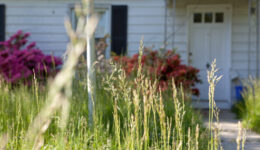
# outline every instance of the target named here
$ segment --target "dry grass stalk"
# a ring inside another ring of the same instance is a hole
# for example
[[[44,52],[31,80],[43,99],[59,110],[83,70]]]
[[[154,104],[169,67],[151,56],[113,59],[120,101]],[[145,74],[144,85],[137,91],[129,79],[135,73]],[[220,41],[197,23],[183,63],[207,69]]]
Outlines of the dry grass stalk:
[[[114,119],[115,130],[117,142],[118,149],[120,150],[122,149],[121,146],[120,130],[120,122],[118,114],[118,109],[117,100],[115,100],[114,103],[114,111],[113,115]]]
[[[238,129],[238,135],[236,139],[237,146],[237,150],[240,150],[240,146],[242,149],[243,150],[245,149],[244,145],[245,147],[246,135],[246,129],[244,129],[240,121],[238,123],[238,127],[239,131]]]
[[[51,116],[56,112],[61,109],[61,122],[60,126],[62,130],[66,127],[66,123],[68,119],[69,107],[69,97],[71,97],[71,90],[72,80],[75,73],[75,69],[80,57],[85,50],[86,44],[85,39],[89,36],[93,36],[96,27],[98,22],[98,18],[94,14],[85,26],[86,21],[84,16],[88,15],[87,14],[87,9],[90,2],[86,0],[83,0],[83,4],[81,9],[77,9],[78,13],[80,13],[79,20],[76,32],[72,29],[71,23],[66,19],[65,25],[71,42],[68,46],[67,53],[68,51],[68,57],[61,71],[58,73],[50,87],[48,95],[48,102],[39,113],[31,124],[27,133],[26,137],[26,141],[23,145],[23,149],[41,149],[44,143],[43,138],[43,134],[48,128],[51,122]]]
[[[150,111],[151,109],[149,101],[148,103],[149,97],[148,99],[149,94],[148,94],[150,91],[149,85],[151,85],[148,79],[147,78],[144,82],[143,91],[144,94],[143,97],[144,115],[143,113],[144,117],[144,130],[143,137],[145,145],[144,144],[144,149],[148,149],[149,143],[149,117]]]
[[[185,109],[184,102],[182,103],[181,104],[178,98],[177,88],[175,84],[174,80],[172,80],[172,92],[174,104],[175,110],[175,126],[177,127],[175,127],[177,135],[177,140],[176,138],[178,146],[178,147],[182,149],[183,141],[183,130],[182,128],[183,120],[185,113]],[[182,96],[183,98],[183,95]],[[180,146],[182,147],[179,147]]]
[[[209,86],[209,91],[208,95],[209,99],[209,127],[208,127],[210,131],[210,141],[208,145],[208,149],[215,150],[213,149],[218,149],[220,143],[219,141],[221,140],[217,137],[219,137],[219,129],[215,129],[215,132],[214,129],[213,124],[214,118],[214,116],[217,121],[217,126],[215,127],[218,127],[219,121],[219,117],[218,119],[219,114],[219,110],[216,105],[215,98],[214,100],[215,88],[216,84],[217,84],[222,77],[223,76],[217,76],[216,74],[219,69],[216,68],[216,59],[214,59],[211,65],[211,70],[209,71],[207,71],[207,75]],[[218,138],[219,140],[217,140]],[[216,134],[218,135],[215,135]]]
[[[199,125],[197,123],[195,136],[196,140],[195,139],[196,145],[195,150],[199,150]]]
[[[242,150],[246,149],[245,148],[246,136],[246,129],[243,129],[242,136]]]
[[[191,150],[191,135],[190,126],[188,129],[188,143],[187,141],[188,146],[188,150]]]
[[[240,120],[238,123],[238,127],[239,131],[238,129],[238,135],[236,139],[237,146],[237,150],[240,150],[241,141],[242,133],[242,126]]]
[[[167,118],[167,133],[168,133],[167,137],[168,135],[167,140],[167,148],[168,150],[172,148],[170,147],[171,145],[170,141],[171,142],[170,138],[174,136],[175,135],[170,134],[173,132],[171,132],[172,126],[172,118],[168,119],[170,118]]]
[[[0,150],[5,150],[6,148],[7,143],[8,145],[8,141],[9,137],[8,134],[2,134],[4,135],[0,136]]]
[[[140,141],[139,136],[140,136],[139,131],[140,130],[139,127],[140,126],[139,123],[139,116],[140,106],[139,95],[138,95],[136,90],[132,92],[135,94],[133,94],[134,96],[133,102],[134,104],[134,114],[135,118],[134,116],[135,123],[134,121],[135,131],[135,135],[136,139],[134,140]],[[137,145],[136,144],[138,150],[139,149],[140,149],[141,146],[139,141]]]

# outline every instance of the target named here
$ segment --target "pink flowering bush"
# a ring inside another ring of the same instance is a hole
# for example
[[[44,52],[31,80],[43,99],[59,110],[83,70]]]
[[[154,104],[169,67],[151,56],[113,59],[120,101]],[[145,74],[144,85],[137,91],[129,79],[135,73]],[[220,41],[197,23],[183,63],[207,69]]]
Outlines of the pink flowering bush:
[[[28,33],[23,33],[22,31],[18,31],[17,33],[12,36],[7,40],[3,42],[0,42],[0,78],[3,78],[7,82],[13,84],[17,84],[18,82],[22,82],[26,84],[30,83],[34,73],[38,80],[43,81],[48,77],[52,75],[55,75],[57,71],[57,67],[62,64],[62,60],[60,58],[49,55],[43,54],[41,50],[37,48],[35,42],[28,43],[27,38],[31,35]]]
[[[159,82],[159,86],[163,91],[168,89],[170,83],[171,86],[171,82],[173,78],[175,82],[175,83],[178,87],[182,86],[184,89],[192,91],[192,94],[197,96],[200,94],[198,88],[196,88],[195,84],[201,82],[199,78],[198,79],[199,70],[196,68],[181,63],[181,61],[180,56],[173,51],[167,51],[161,55],[157,52],[159,51],[154,51],[147,49],[145,49],[141,59],[141,64],[143,68],[143,69],[151,79],[157,79]],[[123,56],[115,56],[114,55],[113,60],[118,63],[123,67],[125,71],[128,76],[131,75],[135,74],[138,68],[138,60],[139,54],[136,54],[131,57]]]

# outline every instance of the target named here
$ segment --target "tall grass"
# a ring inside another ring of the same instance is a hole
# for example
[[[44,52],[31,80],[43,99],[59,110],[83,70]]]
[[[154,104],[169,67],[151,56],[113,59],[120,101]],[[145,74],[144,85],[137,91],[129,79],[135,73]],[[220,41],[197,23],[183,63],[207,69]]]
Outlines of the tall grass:
[[[219,149],[223,150],[223,148],[221,144],[221,140],[220,131],[221,131],[219,119],[219,115],[220,109],[217,107],[216,102],[214,98],[215,92],[215,88],[218,82],[221,80],[222,76],[217,76],[216,73],[217,73],[219,69],[217,68],[216,67],[216,59],[214,59],[211,65],[211,69],[207,71],[208,77],[207,75],[209,86],[209,94],[208,92],[209,100],[209,116],[208,127],[210,139],[208,142],[208,149],[211,150],[219,150]],[[236,139],[237,146],[237,150],[240,150],[241,144],[242,146],[242,150],[246,149],[245,148],[246,135],[246,131],[241,125],[239,121],[238,124],[238,135]]]
[[[196,149],[204,147],[207,140],[205,132],[195,127],[200,125],[199,119],[195,111],[193,111],[189,105],[187,100],[185,101],[182,91],[178,93],[173,80],[172,90],[166,92],[162,92],[156,87],[158,87],[156,82],[152,83],[152,81],[145,77],[142,73],[142,67],[139,67],[137,75],[133,80],[129,80],[126,76],[124,70],[117,66],[114,66],[113,72],[102,81],[106,84],[99,83],[106,88],[105,89],[111,98],[110,107],[107,103],[97,101],[97,105],[100,105],[101,110],[106,116],[102,119],[112,118],[115,120],[110,124],[112,132],[116,134],[117,145],[119,149],[129,149],[127,148],[136,149],[148,149],[152,148],[167,149],[187,149],[189,144],[187,142],[198,146]],[[103,111],[109,106],[109,111],[113,109],[113,114]],[[142,54],[142,43],[140,43],[140,54]],[[111,119],[106,121],[108,122],[112,120]],[[190,133],[188,137],[188,132]]]
[[[242,94],[243,98],[243,102],[239,105],[236,106],[238,107],[243,121],[243,125],[247,128],[251,129],[259,133],[260,133],[260,83],[259,79],[255,79],[251,78],[250,79],[244,82],[244,89]]]
[[[204,130],[199,128],[201,125],[197,115],[184,100],[182,95],[173,84],[172,94],[160,92],[156,84],[152,82],[140,73],[138,77],[130,81],[126,76],[124,70],[114,65],[112,73],[99,78],[97,94],[97,99],[93,119],[93,127],[88,126],[87,119],[88,121],[87,83],[85,81],[87,76],[82,75],[80,79],[74,79],[72,86],[72,95],[70,99],[70,110],[66,110],[69,116],[65,126],[62,123],[62,111],[61,107],[48,117],[48,125],[39,121],[42,125],[38,132],[31,134],[35,129],[32,126],[39,115],[43,111],[52,111],[53,105],[49,105],[49,93],[50,87],[41,88],[37,83],[30,88],[25,86],[15,87],[10,87],[6,84],[2,84],[2,88],[0,98],[1,105],[0,112],[1,124],[0,133],[6,137],[6,132],[10,138],[7,141],[6,149],[41,149],[39,148],[48,149],[205,149],[207,136]]]
[[[85,70],[77,72],[78,78],[74,78],[79,59],[85,48],[85,34],[93,34],[97,22],[95,18],[91,20],[85,25],[86,10],[89,4],[87,0],[83,0],[83,6],[77,7],[77,13],[79,16],[79,21],[77,30],[73,31],[69,22],[66,25],[71,42],[68,46],[68,58],[63,68],[53,81],[50,82],[49,86],[40,86],[35,78],[32,87],[21,86],[14,87],[1,82],[0,99],[0,139],[1,149],[130,149],[134,150],[151,149],[197,150],[210,149],[218,149],[220,144],[218,136],[218,130],[213,130],[213,115],[217,115],[216,107],[214,101],[214,86],[217,80],[214,75],[214,70],[209,75],[210,87],[210,91],[209,95],[211,104],[209,132],[202,127],[198,114],[191,108],[188,98],[183,89],[177,89],[172,80],[172,87],[169,91],[163,92],[158,88],[156,81],[152,81],[142,73],[141,61],[141,57],[143,49],[142,41],[139,49],[140,53],[138,75],[132,79],[127,78],[125,73],[120,66],[112,65],[111,72],[99,74],[97,77],[96,100],[94,104],[93,123],[89,127],[88,120],[88,105],[87,74]]]

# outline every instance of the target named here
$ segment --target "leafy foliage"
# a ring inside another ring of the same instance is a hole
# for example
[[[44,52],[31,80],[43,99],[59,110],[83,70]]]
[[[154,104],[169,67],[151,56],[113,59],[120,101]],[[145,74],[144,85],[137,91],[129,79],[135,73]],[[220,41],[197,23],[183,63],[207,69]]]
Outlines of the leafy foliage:
[[[148,49],[145,49],[143,55],[141,59],[143,70],[146,70],[146,74],[153,79],[157,79],[159,82],[159,87],[163,90],[169,89],[168,88],[168,84],[174,79],[175,83],[177,87],[184,86],[182,87],[186,90],[192,90],[193,94],[198,96],[199,95],[199,91],[195,86],[195,84],[201,82],[198,77],[199,70],[191,66],[188,66],[181,63],[181,61],[180,56],[173,51],[170,51],[170,50],[166,52],[161,54],[157,51],[153,51]],[[122,65],[128,76],[133,75],[135,75],[138,68],[138,60],[139,54],[136,54],[132,56],[134,57],[120,56],[114,56],[113,59],[114,61],[119,63]]]
[[[244,126],[253,130],[259,133],[260,133],[260,81],[257,79],[249,79],[249,81],[244,83],[244,89],[242,94],[243,98],[244,101],[237,104],[236,105],[236,106],[239,111],[238,115],[243,119]]]
[[[12,36],[7,40],[3,42],[0,42],[0,75],[5,81],[9,83],[16,84],[22,81],[27,84],[30,83],[34,73],[38,80],[43,80],[47,77],[55,74],[57,70],[57,66],[61,65],[62,61],[60,58],[49,55],[44,55],[40,49],[36,47],[36,43],[34,42],[28,44],[27,38],[31,35],[28,33],[23,33],[22,31],[18,31],[17,33]]]

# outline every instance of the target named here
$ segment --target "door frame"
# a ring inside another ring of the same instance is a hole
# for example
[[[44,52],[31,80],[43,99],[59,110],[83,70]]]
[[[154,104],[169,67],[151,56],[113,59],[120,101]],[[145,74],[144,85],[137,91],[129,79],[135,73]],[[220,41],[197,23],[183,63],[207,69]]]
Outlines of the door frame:
[[[198,4],[200,5],[188,5],[187,8],[187,19],[188,17],[187,27],[186,32],[187,30],[187,52],[188,64],[191,65],[191,61],[190,54],[189,56],[191,46],[190,45],[191,39],[190,34],[191,36],[191,15],[194,9],[197,10],[205,8],[209,8],[209,7],[214,9],[215,8],[226,8],[227,12],[227,31],[226,35],[227,41],[226,49],[228,50],[227,63],[228,75],[228,81],[227,85],[228,95],[227,94],[228,100],[227,99],[229,109],[231,105],[231,81],[230,77],[231,63],[231,59],[232,33],[232,5],[228,4],[220,4],[212,5],[202,4],[204,5]]]

